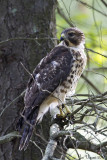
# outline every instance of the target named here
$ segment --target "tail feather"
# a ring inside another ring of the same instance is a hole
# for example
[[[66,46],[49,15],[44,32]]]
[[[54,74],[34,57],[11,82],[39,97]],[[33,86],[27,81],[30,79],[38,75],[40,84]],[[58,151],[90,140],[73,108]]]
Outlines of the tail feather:
[[[33,127],[31,127],[31,126],[27,124],[25,128],[20,142],[19,149],[20,151],[24,149],[25,150],[26,150],[28,145],[33,132]]]
[[[20,131],[23,125],[24,121],[23,117],[21,117],[18,121],[16,125],[16,130]]]
[[[25,150],[26,150],[29,144],[30,139],[32,135],[36,121],[38,113],[39,108],[38,108],[32,112],[31,111],[29,117],[28,115],[24,115],[26,118],[27,116],[27,119],[25,123],[26,123],[24,127],[24,129],[21,140],[20,141],[19,149],[20,151],[24,149]],[[20,125],[22,128],[22,124],[20,124],[19,127],[20,129]],[[23,123],[22,120],[21,123]],[[24,119],[23,120],[24,122]]]
[[[24,123],[24,118],[21,116],[18,121],[16,125],[16,130],[20,131],[21,130]],[[21,114],[24,115],[25,114],[25,110],[23,110]]]
[[[24,150],[26,150],[29,144],[30,139],[33,133],[33,128],[31,126],[30,129],[25,142],[24,145]]]

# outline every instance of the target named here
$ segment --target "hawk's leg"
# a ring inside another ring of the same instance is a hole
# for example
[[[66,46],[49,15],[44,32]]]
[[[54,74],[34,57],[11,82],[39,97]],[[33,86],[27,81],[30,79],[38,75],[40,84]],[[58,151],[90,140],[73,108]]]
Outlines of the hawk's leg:
[[[60,113],[56,115],[59,117],[65,117],[65,113],[63,112],[62,105],[60,105],[58,106]]]
[[[68,107],[67,105],[63,104],[58,106],[60,113],[56,115],[59,117],[63,117],[63,118],[67,116],[65,115],[71,114],[71,112]],[[62,110],[65,108],[65,111]]]
[[[70,122],[71,118],[71,117],[68,115],[72,113],[70,112],[69,108],[64,104],[60,104],[62,105],[57,106],[60,112],[60,113],[56,115],[55,122],[58,123],[61,128],[64,128],[62,127],[66,125]]]
[[[65,108],[66,112],[65,116],[67,114],[71,114],[71,111],[69,109],[67,105],[63,104],[62,103],[62,108]]]

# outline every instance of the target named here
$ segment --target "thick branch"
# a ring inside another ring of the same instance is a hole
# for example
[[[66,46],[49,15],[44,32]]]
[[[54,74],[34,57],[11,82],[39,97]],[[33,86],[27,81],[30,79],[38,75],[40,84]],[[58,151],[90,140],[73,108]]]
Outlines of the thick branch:
[[[73,138],[72,140],[72,137],[68,137],[68,140],[67,138],[65,144],[68,149],[71,148],[75,149],[74,148],[74,144],[75,145],[77,149],[81,149],[93,152],[99,155],[100,155],[103,159],[103,155],[105,156],[106,156],[106,148],[102,148],[102,151],[101,153],[100,150],[100,149],[104,143],[104,146],[107,145],[107,142],[105,142],[101,144],[99,144],[97,145],[87,140],[84,136],[77,132],[76,131],[74,135],[73,133],[73,137],[75,137],[75,139]],[[103,154],[102,156],[102,152],[103,152]]]
[[[50,128],[50,139],[46,148],[44,156],[42,160],[51,160],[49,159],[55,160],[55,158],[53,158],[53,155],[57,145],[57,141],[53,136],[53,134],[57,133],[59,130],[59,126],[57,124],[53,124]],[[56,158],[56,160],[57,160],[57,159]]]
[[[64,135],[64,137],[68,135],[68,138],[66,139],[64,145],[66,146],[63,146],[64,148],[67,147],[69,150],[69,148],[73,148],[74,150],[74,145],[76,149],[81,149],[93,152],[101,156],[102,157],[103,157],[102,154],[103,151],[104,156],[106,156],[106,148],[103,148],[107,146],[107,142],[104,142],[97,145],[93,143],[88,140],[82,135],[78,132],[71,130],[66,130],[64,131],[60,131],[56,132],[53,136],[53,139],[60,138],[58,137],[63,137]],[[102,151],[101,153],[100,150],[101,146],[102,147]],[[64,141],[64,139],[61,140]],[[72,138],[73,137],[75,138]]]

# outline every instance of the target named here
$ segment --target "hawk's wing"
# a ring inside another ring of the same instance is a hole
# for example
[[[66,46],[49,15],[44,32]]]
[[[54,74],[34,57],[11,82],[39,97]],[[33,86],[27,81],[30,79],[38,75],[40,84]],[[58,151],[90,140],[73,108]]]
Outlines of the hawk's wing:
[[[23,114],[26,120],[32,125],[34,125],[35,124],[38,113],[39,107],[46,98],[66,79],[70,72],[73,60],[73,57],[69,49],[63,46],[57,46],[44,58],[41,61],[37,66],[33,73],[33,78],[30,79],[26,91],[24,100],[25,104],[25,106]],[[26,135],[25,134],[24,132],[22,137]],[[22,125],[22,121],[21,123],[20,127]],[[29,132],[28,130],[27,128],[27,132]]]
[[[73,61],[73,57],[69,49],[63,46],[57,46],[59,47],[55,47],[44,59],[43,58],[36,68],[33,73],[33,78],[31,78],[28,84],[28,85],[25,96],[24,100],[25,102],[25,107],[28,108],[28,107],[32,108],[40,106],[40,105],[58,86],[60,84],[65,80],[66,80],[67,76],[68,76],[71,69],[72,61]]]

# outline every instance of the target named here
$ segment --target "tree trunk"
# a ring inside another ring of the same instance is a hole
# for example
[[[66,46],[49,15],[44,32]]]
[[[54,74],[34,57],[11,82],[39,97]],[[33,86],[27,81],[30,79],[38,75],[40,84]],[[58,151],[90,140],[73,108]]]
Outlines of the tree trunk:
[[[7,107],[1,115],[0,118],[0,137],[14,131],[15,129],[16,123],[19,117],[19,115],[24,106],[22,97],[18,98],[15,102],[10,105],[9,104],[18,96],[25,90],[27,82],[30,76],[26,71],[23,66],[24,65],[28,71],[32,73],[33,70],[42,57],[44,57],[54,46],[56,42],[50,38],[54,38],[56,33],[55,26],[55,10],[56,0],[25,0],[27,1],[21,0],[4,0],[0,2],[0,21],[1,19],[0,26],[0,63],[0,113],[7,105]],[[5,143],[0,145],[0,160],[40,160],[42,157],[40,150],[31,143],[28,148],[25,152],[18,151],[19,139],[17,138],[12,141],[7,143]],[[40,136],[44,137],[44,139],[48,140],[48,133],[49,129],[47,124],[49,120],[46,117],[45,119],[43,127],[39,127],[38,131]],[[39,137],[35,136],[34,138],[40,148],[44,150],[46,146],[45,142]],[[39,40],[32,40],[36,37]],[[6,43],[2,41],[8,40]]]

